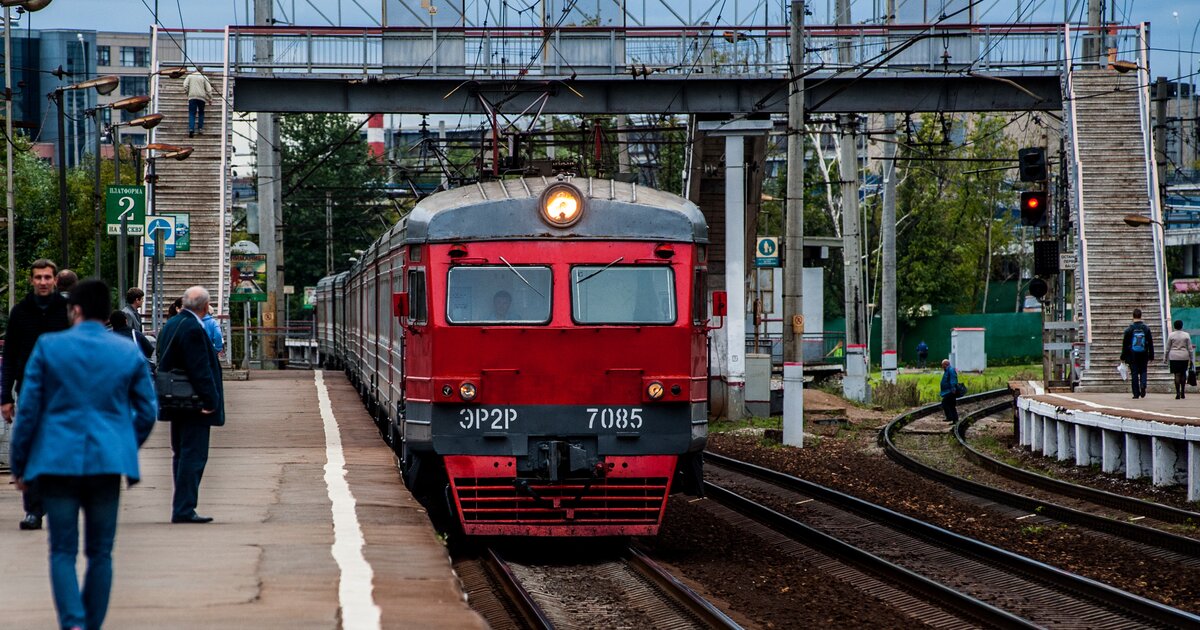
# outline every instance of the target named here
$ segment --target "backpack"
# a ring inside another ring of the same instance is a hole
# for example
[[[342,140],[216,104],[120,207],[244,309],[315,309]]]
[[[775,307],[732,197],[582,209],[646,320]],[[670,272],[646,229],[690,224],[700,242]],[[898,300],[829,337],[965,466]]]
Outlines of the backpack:
[[[1146,352],[1146,331],[1142,328],[1138,328],[1133,330],[1131,337],[1131,351],[1136,352]]]

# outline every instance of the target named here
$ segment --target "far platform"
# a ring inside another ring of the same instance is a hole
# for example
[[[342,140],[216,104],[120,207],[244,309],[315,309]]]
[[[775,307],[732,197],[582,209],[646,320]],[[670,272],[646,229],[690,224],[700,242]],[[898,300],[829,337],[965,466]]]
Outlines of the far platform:
[[[1188,501],[1200,501],[1200,393],[1193,394],[1196,398],[1176,400],[1173,394],[1149,394],[1147,398],[1133,399],[1129,393],[1023,393],[1018,399],[1018,440],[1021,445],[1060,460],[1074,460],[1078,466],[1100,465],[1105,473],[1122,473],[1129,479],[1151,476],[1154,484],[1161,486],[1187,484]]]
[[[447,556],[423,510],[401,483],[391,455],[342,373],[321,373],[332,423],[322,416],[321,383],[313,371],[252,372],[248,381],[226,382],[228,424],[212,431],[210,457],[201,488],[199,512],[217,519],[208,525],[169,524],[172,488],[169,425],[160,423],[141,452],[142,483],[123,491],[114,556],[114,583],[107,628],[318,628],[366,627],[483,628],[485,622],[467,606]],[[46,531],[18,531],[17,524],[22,515],[20,494],[9,484],[0,484],[0,558],[4,559],[4,586],[0,591],[4,628],[54,627],[56,620],[48,575]]]

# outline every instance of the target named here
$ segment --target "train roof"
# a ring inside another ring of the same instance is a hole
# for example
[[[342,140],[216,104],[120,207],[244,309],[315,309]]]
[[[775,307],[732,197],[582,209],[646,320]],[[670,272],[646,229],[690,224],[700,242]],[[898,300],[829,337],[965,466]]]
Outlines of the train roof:
[[[410,214],[380,240],[386,242],[397,236],[409,243],[553,238],[644,240],[707,243],[709,230],[702,214],[695,204],[677,195],[633,184],[594,178],[577,178],[566,180],[541,177],[484,182],[434,194],[421,201]],[[537,203],[546,187],[559,181],[568,181],[579,189],[585,200],[585,212],[578,222],[568,228],[552,228],[541,219]]]

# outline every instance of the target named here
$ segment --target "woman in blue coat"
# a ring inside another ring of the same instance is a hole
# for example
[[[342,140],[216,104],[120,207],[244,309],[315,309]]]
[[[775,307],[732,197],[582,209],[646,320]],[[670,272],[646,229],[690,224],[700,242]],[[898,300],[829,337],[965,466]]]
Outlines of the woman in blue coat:
[[[112,579],[112,549],[116,531],[121,476],[133,484],[139,480],[138,449],[151,432],[158,412],[148,364],[135,345],[108,332],[103,324],[110,311],[109,288],[100,280],[85,280],[74,287],[67,302],[73,328],[40,337],[27,364],[12,435],[11,469],[18,488],[36,479],[42,492],[49,525],[50,575],[61,628],[100,629],[106,615]],[[80,509],[84,514],[87,569],[82,590],[76,573]]]

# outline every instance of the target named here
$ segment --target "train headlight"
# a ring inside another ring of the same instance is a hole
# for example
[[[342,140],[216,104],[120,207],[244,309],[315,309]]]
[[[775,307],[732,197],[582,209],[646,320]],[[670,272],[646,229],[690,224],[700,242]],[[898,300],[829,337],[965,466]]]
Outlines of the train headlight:
[[[650,399],[654,400],[658,400],[662,398],[665,392],[663,384],[657,381],[654,381],[649,384],[647,388],[647,394]]]
[[[470,401],[474,399],[478,393],[476,387],[473,383],[465,382],[459,386],[459,392],[462,399],[466,401]]]
[[[584,209],[583,198],[579,190],[573,185],[564,182],[560,182],[548,186],[542,194],[540,204],[543,218],[550,224],[556,227],[569,227],[578,221],[581,217]]]

